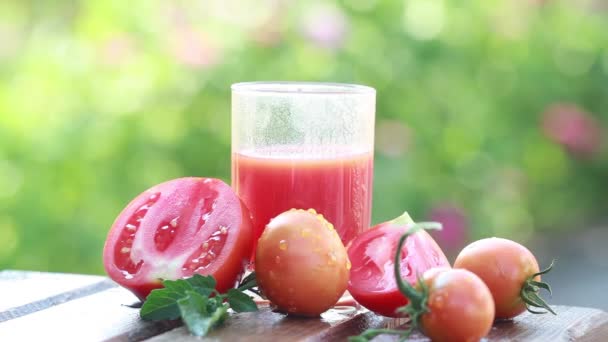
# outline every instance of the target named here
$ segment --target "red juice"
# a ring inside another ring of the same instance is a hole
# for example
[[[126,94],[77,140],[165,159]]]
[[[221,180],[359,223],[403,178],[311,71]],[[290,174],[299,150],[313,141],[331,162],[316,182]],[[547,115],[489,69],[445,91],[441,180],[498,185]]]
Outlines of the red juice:
[[[303,209],[314,209],[332,223],[346,246],[358,233],[369,228],[370,223],[373,168],[373,153],[346,153],[336,157],[318,158],[307,158],[298,156],[291,158],[287,156],[279,157],[262,153],[257,154],[233,153],[232,160],[232,182],[234,189],[252,212],[256,242],[268,221],[281,213],[292,208]]]

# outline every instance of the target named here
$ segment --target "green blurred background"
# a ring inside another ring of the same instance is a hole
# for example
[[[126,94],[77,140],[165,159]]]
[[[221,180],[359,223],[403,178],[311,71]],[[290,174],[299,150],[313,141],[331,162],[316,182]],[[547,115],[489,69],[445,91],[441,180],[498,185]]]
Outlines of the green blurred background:
[[[385,221],[408,209],[416,219],[438,219],[447,226],[438,238],[447,249],[455,249],[475,237],[498,235],[525,241],[568,229],[584,230],[588,222],[604,218],[608,205],[608,158],[605,135],[608,118],[608,6],[605,1],[504,0],[500,1],[415,0],[399,1],[359,0],[333,2],[326,1],[144,0],[1,0],[0,5],[0,268],[90,273],[102,273],[101,252],[105,236],[116,215],[129,200],[152,185],[176,177],[195,175],[230,179],[230,84],[241,81],[262,80],[328,81],[366,84],[378,89],[373,222]]]

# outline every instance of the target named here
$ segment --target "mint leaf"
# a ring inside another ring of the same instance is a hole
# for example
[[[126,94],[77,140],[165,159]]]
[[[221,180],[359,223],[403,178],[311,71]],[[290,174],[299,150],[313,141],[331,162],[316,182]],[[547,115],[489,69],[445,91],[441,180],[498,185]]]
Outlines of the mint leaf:
[[[227,310],[231,306],[235,312],[245,312],[256,311],[257,307],[252,298],[243,293],[243,289],[230,289],[227,294],[220,294],[215,290],[216,282],[212,276],[203,276],[195,273],[191,278],[174,280],[164,280],[163,284],[165,288],[153,290],[144,303],[140,311],[141,318],[145,320],[153,320],[176,319],[181,317],[184,323],[192,334],[198,336],[203,336],[212,328],[224,322],[228,316]],[[248,282],[249,286],[255,286],[255,278],[250,278]],[[227,298],[228,304],[224,303]]]
[[[177,304],[178,300],[184,297],[184,294],[166,289],[156,289],[151,291],[151,292],[142,306],[140,312],[140,317],[145,320],[154,320],[177,319],[180,315],[180,311]]]
[[[185,295],[187,291],[191,291],[193,290],[193,286],[187,280],[179,279],[177,280],[163,280],[163,286],[168,290],[179,293]]]
[[[213,277],[209,275],[205,276],[195,273],[192,277],[185,279],[191,286],[205,289],[209,289],[212,291],[216,286],[216,281]]]
[[[227,299],[230,306],[235,312],[252,312],[258,310],[257,306],[251,297],[240,291],[236,289],[230,289],[227,294]]]
[[[226,319],[227,313],[227,306],[220,304],[218,307],[215,298],[211,298],[205,297],[194,291],[188,291],[187,296],[177,301],[178,306],[184,323],[192,334],[196,336],[204,336],[213,327],[221,323]],[[207,310],[209,301],[216,302],[215,309],[210,312]]]

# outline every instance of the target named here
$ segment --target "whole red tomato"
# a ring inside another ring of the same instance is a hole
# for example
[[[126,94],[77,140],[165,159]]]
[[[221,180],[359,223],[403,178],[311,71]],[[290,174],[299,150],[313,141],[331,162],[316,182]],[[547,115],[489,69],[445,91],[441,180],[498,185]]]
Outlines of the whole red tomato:
[[[248,210],[228,185],[218,179],[190,177],[172,180],[152,187],[138,196],[118,215],[109,232],[104,248],[103,258],[105,270],[111,278],[143,300],[152,289],[162,287],[160,279],[174,279],[188,277],[195,273],[213,276],[217,282],[217,290],[223,292],[234,286],[243,271],[244,266],[251,254],[253,235],[251,219]]]
[[[331,223],[313,210],[292,209],[281,214],[271,220],[266,226],[258,242],[255,263],[256,278],[261,290],[278,309],[289,314],[304,316],[317,316],[332,307],[345,292],[349,275],[350,263],[345,249],[338,234]]]
[[[532,312],[536,312],[529,307],[541,308],[553,313],[553,311],[538,294],[539,290],[543,288],[550,291],[549,285],[541,282],[541,275],[549,271],[551,266],[541,272],[537,261],[533,254],[525,247],[518,243],[510,240],[499,238],[488,238],[473,242],[462,250],[455,260],[454,267],[466,269],[474,273],[484,281],[491,291],[496,307],[496,318],[508,319],[517,316],[528,309]]]

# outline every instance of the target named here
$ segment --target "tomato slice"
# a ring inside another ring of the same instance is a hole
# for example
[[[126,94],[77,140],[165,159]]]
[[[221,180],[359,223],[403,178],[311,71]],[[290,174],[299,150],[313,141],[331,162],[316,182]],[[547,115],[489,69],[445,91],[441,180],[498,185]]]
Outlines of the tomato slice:
[[[195,273],[214,276],[217,282],[217,291],[224,292],[233,287],[239,279],[252,252],[253,244],[253,230],[249,211],[229,186],[219,179],[190,177],[173,180],[154,186],[138,196],[119,214],[111,228],[104,247],[104,267],[110,278],[131,291],[143,301],[151,290],[162,286],[160,280],[188,277]]]
[[[407,231],[409,225],[389,221],[380,224],[362,233],[353,240],[348,249],[348,254],[352,265],[348,289],[355,300],[368,309],[384,316],[397,317],[396,309],[407,304],[408,300],[398,289],[395,281],[394,268],[394,258],[399,238]],[[412,284],[417,283],[417,278],[427,270],[435,267],[450,266],[445,254],[430,235],[423,230],[408,237],[401,252],[401,271],[403,279]]]

